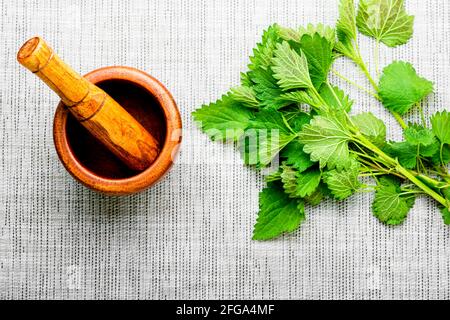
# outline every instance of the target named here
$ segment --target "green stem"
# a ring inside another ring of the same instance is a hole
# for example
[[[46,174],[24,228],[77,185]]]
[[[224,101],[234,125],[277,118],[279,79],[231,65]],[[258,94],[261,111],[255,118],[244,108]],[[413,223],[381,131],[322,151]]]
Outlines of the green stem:
[[[374,54],[375,66],[376,74],[378,78],[379,76],[379,41],[377,40],[376,42]]]
[[[404,176],[408,179],[427,194],[437,201],[443,206],[448,207],[449,205],[445,199],[421,181],[411,172],[407,169],[400,165],[397,160],[394,159],[387,155],[369,140],[360,133],[356,133],[356,137],[362,144],[362,145],[371,150],[376,154],[383,160],[390,164],[396,171]]]
[[[406,129],[408,126],[404,121],[400,114],[394,111],[391,111],[392,114],[402,128],[402,129]]]
[[[366,65],[361,58],[357,63],[360,68],[366,76],[372,86],[376,92],[379,92],[379,88],[377,84],[373,78],[372,77]]]
[[[423,109],[420,102],[417,103],[417,104],[419,111],[423,127],[425,127],[426,129],[427,126],[424,114]]]
[[[342,104],[340,99],[337,96],[334,90],[331,85],[327,80],[326,83],[328,87],[332,93],[337,102],[338,102],[340,107],[342,108]]]
[[[353,81],[348,78],[344,76],[334,69],[332,69],[333,74],[345,81],[351,85],[368,94],[378,100],[380,99],[378,95],[374,92],[367,89]]]

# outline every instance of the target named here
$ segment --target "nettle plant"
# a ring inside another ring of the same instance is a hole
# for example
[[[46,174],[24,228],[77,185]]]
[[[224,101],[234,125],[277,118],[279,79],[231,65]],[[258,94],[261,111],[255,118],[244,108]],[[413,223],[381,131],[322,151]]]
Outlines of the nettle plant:
[[[407,14],[402,0],[361,0],[356,11],[353,0],[340,0],[339,19],[334,29],[320,24],[294,29],[273,25],[264,32],[262,40],[253,51],[247,73],[241,73],[241,86],[232,89],[219,100],[196,110],[193,115],[199,126],[213,140],[238,142],[245,163],[260,170],[269,166],[275,158],[280,160],[280,166],[266,177],[267,185],[259,195],[259,213],[252,237],[257,240],[266,240],[297,229],[305,217],[305,207],[314,207],[327,198],[342,200],[357,192],[375,191],[372,212],[382,223],[397,226],[403,222],[418,196],[427,195],[435,200],[440,207],[445,224],[450,224],[450,177],[447,166],[450,161],[450,112],[444,111],[435,113],[427,123],[420,102],[433,91],[433,83],[419,76],[409,62],[395,61],[384,68],[379,79],[372,77],[358,47],[359,33],[375,39],[375,70],[378,75],[378,50],[381,43],[392,48],[404,44],[412,37],[414,17]],[[399,142],[386,141],[386,124],[371,113],[351,114],[353,102],[344,92],[327,80],[330,72],[370,94],[392,113],[402,127],[404,140]],[[342,57],[346,57],[355,63],[366,76],[372,88],[367,89],[333,70],[333,62]],[[421,123],[405,123],[402,116],[414,107],[420,113]]]

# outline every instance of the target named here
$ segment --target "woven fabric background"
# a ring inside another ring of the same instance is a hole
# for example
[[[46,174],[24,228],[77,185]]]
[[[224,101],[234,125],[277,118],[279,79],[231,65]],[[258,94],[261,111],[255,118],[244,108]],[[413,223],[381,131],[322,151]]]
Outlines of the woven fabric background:
[[[234,298],[335,299],[403,299],[450,299],[450,228],[444,226],[436,204],[424,198],[419,199],[403,226],[389,228],[379,223],[370,213],[372,195],[361,194],[339,203],[328,201],[308,212],[308,218],[299,231],[270,242],[250,241],[258,207],[258,193],[264,184],[259,174],[243,166],[234,146],[211,142],[194,126],[190,113],[202,104],[214,100],[239,81],[239,72],[245,70],[251,50],[267,26],[272,23],[293,26],[322,22],[333,26],[337,17],[337,1],[260,0],[75,1],[0,1],[0,299],[107,299],[230,299]],[[35,34],[44,37],[67,63],[82,73],[104,66],[125,65],[142,69],[162,81],[173,94],[179,106],[184,122],[184,140],[178,161],[168,176],[154,188],[134,196],[115,198],[103,196],[86,189],[72,179],[58,160],[52,141],[52,121],[58,98],[41,82],[16,62],[16,53],[23,42]],[[381,67],[398,58],[412,62],[420,73],[435,82],[435,93],[425,103],[426,114],[450,107],[450,0],[407,0],[407,10],[416,16],[414,37],[407,45],[394,49],[381,46],[380,55]],[[356,101],[354,112],[371,110],[374,114],[386,120],[390,138],[400,139],[401,133],[393,118],[373,99],[332,77],[332,82],[341,85]],[[368,86],[361,74],[349,61],[342,59],[334,66],[343,74]],[[360,43],[366,59],[373,65],[373,40],[362,37]],[[416,110],[407,117],[418,118]]]

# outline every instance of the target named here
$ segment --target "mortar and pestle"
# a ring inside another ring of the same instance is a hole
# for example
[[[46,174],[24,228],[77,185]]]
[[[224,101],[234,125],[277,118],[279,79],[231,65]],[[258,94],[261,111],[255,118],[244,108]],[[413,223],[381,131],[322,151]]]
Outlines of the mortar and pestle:
[[[153,185],[165,175],[172,165],[181,141],[181,118],[175,102],[168,90],[157,80],[144,72],[128,67],[108,67],[95,70],[82,77],[64,63],[40,37],[34,37],[26,42],[18,52],[17,58],[20,63],[44,81],[61,99],[55,114],[53,130],[54,142],[59,159],[70,174],[84,185],[96,191],[111,195],[122,195],[140,192]]]

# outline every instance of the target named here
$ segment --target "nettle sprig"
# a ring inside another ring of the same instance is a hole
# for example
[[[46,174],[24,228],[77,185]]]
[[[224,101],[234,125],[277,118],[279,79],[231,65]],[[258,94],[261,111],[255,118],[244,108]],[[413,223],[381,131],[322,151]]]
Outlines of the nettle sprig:
[[[265,241],[296,229],[305,218],[305,207],[314,207],[327,198],[343,200],[357,192],[375,192],[372,208],[373,215],[388,226],[402,224],[418,196],[426,195],[434,199],[440,207],[445,224],[450,224],[450,177],[447,166],[450,161],[450,113],[444,110],[431,116],[429,128],[422,110],[421,101],[433,91],[433,84],[418,75],[410,62],[396,61],[384,68],[378,81],[371,75],[358,46],[358,32],[376,39],[375,54],[377,62],[380,43],[393,47],[406,43],[412,36],[414,18],[406,13],[403,0],[361,0],[357,12],[353,0],[341,0],[339,8],[340,16],[335,29],[321,24],[294,29],[273,25],[264,32],[262,40],[254,50],[247,72],[241,74],[241,86],[232,89],[219,100],[195,111],[193,115],[199,126],[212,140],[235,141],[238,145],[245,163],[260,169],[279,164],[266,178],[267,185],[259,195],[259,213],[252,238]],[[328,77],[332,72],[379,100],[396,118],[404,130],[404,141],[396,142],[386,140],[386,125],[370,112],[354,115],[350,113],[353,102],[341,89],[329,82]],[[370,91],[332,69],[334,61],[341,57],[350,58],[363,72],[372,86]],[[419,107],[422,123],[405,123],[402,116],[415,106]],[[374,67],[378,75],[378,61]]]

